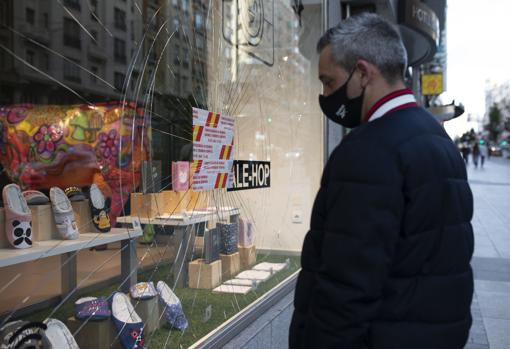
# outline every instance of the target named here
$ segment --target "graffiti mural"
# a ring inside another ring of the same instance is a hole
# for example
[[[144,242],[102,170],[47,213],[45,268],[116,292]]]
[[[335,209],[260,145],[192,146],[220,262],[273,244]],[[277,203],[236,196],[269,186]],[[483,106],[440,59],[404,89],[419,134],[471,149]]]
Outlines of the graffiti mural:
[[[22,104],[0,107],[0,163],[11,181],[18,184],[24,189],[47,189],[56,186],[64,189],[71,186],[84,187],[96,183],[106,195],[112,198],[111,217],[117,217],[128,199],[140,182],[140,165],[142,160],[147,160],[150,146],[150,130],[144,127],[144,109],[135,107],[134,103],[110,102],[91,105],[40,105]]]

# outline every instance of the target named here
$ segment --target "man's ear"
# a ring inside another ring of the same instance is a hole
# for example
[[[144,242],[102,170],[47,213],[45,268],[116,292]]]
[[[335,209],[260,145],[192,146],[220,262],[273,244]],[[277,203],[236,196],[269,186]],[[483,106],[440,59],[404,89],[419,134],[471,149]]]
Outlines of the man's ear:
[[[377,72],[377,68],[372,64],[363,59],[359,59],[356,64],[356,66],[357,70],[360,75],[360,79],[359,79],[361,86],[361,88],[365,88],[372,80]]]

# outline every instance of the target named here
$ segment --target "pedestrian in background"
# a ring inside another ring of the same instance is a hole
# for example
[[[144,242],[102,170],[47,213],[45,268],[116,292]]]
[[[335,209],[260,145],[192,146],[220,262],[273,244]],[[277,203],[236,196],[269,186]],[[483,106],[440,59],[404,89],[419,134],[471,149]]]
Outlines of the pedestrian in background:
[[[484,142],[480,144],[480,152],[481,164],[481,168],[483,168],[486,156],[488,159],[489,151],[488,147],[486,143],[487,142]]]
[[[480,155],[480,150],[478,142],[476,141],[473,146],[472,153],[473,162],[476,169],[478,166],[478,162]]]
[[[474,245],[472,225],[473,201],[463,161],[458,150],[443,128],[430,113],[417,105],[412,91],[406,88],[404,81],[407,55],[398,31],[378,15],[365,13],[347,18],[325,33],[318,43],[319,61],[319,78],[323,85],[323,94],[319,98],[321,109],[330,120],[351,129],[330,156],[325,167],[311,216],[310,229],[305,237],[301,258],[301,269],[296,286],[293,315],[289,333],[289,349],[305,348],[336,349],[462,349],[467,341],[472,321],[470,309],[473,292],[473,276],[470,264]]]
[[[466,167],[469,163],[469,159],[470,149],[467,143],[463,143],[461,150],[462,156],[464,160]]]

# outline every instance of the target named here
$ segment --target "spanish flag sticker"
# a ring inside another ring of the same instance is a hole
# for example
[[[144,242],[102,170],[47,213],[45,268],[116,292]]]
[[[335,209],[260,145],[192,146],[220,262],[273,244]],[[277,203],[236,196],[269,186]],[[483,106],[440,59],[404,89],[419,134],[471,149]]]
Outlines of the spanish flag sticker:
[[[217,173],[217,178],[215,184],[215,188],[225,188],[226,186],[227,181],[228,177],[228,173],[219,173],[218,175]]]
[[[201,167],[202,169],[203,160],[194,160],[191,165],[191,172],[192,174],[196,174],[200,173]]]
[[[209,112],[206,123],[206,126],[214,128],[217,128],[219,122],[220,116],[220,114],[218,113]]]
[[[204,127],[203,126],[193,125],[193,141],[196,142],[200,142],[203,132]]]
[[[222,160],[229,160],[231,155],[233,146],[232,145],[228,146],[229,145],[223,145],[220,152],[220,156],[219,159]]]

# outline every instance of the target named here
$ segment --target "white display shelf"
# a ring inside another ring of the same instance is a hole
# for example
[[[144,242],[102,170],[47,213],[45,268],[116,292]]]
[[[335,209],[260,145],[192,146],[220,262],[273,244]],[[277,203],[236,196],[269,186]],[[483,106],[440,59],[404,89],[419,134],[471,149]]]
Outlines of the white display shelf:
[[[63,254],[89,248],[96,246],[135,238],[140,237],[143,233],[141,229],[135,230],[128,228],[112,228],[110,232],[106,233],[81,233],[78,239],[74,240],[56,240],[34,241],[31,248],[24,249],[6,248],[0,249],[0,267],[4,267],[20,263],[32,261],[44,258]]]
[[[140,223],[145,224],[149,224],[169,226],[186,226],[206,222],[216,217],[224,218],[241,214],[240,210],[236,208],[230,209],[221,209],[217,211],[207,210],[198,210],[193,212],[189,212],[186,216],[179,214],[164,216],[164,215],[153,218],[139,218]],[[138,217],[129,216],[117,217],[117,223],[131,224],[134,218],[138,218]]]

